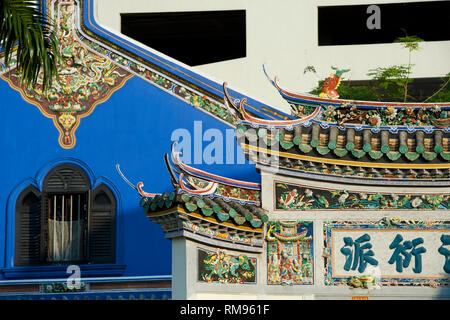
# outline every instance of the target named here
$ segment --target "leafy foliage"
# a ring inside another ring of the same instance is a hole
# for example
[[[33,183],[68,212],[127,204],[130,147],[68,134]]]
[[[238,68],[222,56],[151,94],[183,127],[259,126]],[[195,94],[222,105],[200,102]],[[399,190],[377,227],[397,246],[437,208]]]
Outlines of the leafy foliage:
[[[423,40],[415,36],[400,37],[393,42],[401,43],[401,46],[409,51],[408,64],[397,65],[386,67],[379,67],[368,71],[367,75],[371,77],[368,85],[352,85],[351,81],[341,82],[338,90],[340,99],[375,101],[397,101],[410,102],[415,101],[414,97],[408,94],[408,85],[414,82],[410,77],[413,65],[411,62],[411,53],[420,49],[419,44]],[[450,72],[442,80],[440,88],[433,94],[427,98],[424,102],[446,102],[450,101]],[[323,80],[320,80],[317,87],[309,93],[318,95],[321,91]],[[314,67],[308,66],[303,73],[315,71]]]
[[[405,101],[405,92],[407,85],[413,81],[409,76],[411,72],[411,65],[397,65],[384,68],[378,68],[369,70],[367,75],[372,77],[372,79],[375,83],[375,86],[379,88],[381,100]]]
[[[35,86],[40,76],[42,70],[42,78],[44,89],[50,87],[54,77],[57,73],[57,62],[60,56],[54,23],[41,11],[39,1],[15,0],[0,0],[0,47],[3,51],[5,60],[3,65],[8,66],[13,62],[13,54],[16,50],[16,58],[15,65],[23,83],[27,86]]]

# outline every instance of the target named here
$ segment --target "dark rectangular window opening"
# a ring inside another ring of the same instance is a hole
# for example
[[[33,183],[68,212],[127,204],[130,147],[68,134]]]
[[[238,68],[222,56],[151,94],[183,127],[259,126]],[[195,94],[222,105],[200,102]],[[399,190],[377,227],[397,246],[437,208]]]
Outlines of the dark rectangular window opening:
[[[246,57],[246,10],[231,10],[227,11],[176,12],[158,13],[133,13],[121,14],[121,32],[126,35],[148,46],[188,65],[193,66]]]
[[[450,19],[450,1],[433,1],[429,2],[420,2],[385,4],[375,4],[378,13],[371,9],[367,13],[369,5],[354,5],[318,7],[318,46],[337,45],[347,45],[391,43],[399,37],[410,36],[416,36],[426,41],[443,41],[450,40],[450,29],[447,24]]]

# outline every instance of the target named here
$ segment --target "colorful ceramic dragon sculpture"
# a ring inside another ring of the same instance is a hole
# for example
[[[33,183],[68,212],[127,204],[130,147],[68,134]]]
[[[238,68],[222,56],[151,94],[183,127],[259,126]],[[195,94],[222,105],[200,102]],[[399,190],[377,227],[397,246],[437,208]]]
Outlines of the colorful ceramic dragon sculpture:
[[[342,79],[342,74],[346,72],[350,71],[350,69],[344,69],[340,70],[334,67],[330,67],[336,72],[330,75],[324,82],[322,86],[322,91],[319,95],[319,97],[324,98],[331,98],[336,99],[340,96],[339,95],[336,90],[338,87]]]

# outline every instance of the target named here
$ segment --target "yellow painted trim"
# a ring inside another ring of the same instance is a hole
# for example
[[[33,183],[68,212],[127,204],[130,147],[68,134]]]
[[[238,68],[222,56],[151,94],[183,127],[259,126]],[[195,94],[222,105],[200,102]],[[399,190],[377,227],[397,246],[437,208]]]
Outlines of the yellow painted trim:
[[[351,300],[369,300],[369,296],[351,296]]]
[[[271,149],[262,148],[246,144],[241,144],[242,148],[247,150],[260,152],[273,155],[308,161],[318,162],[322,163],[344,165],[366,167],[389,168],[412,169],[418,169],[441,168],[450,168],[450,163],[434,164],[420,164],[390,163],[385,163],[352,161],[314,157],[295,154],[277,151],[269,150]]]

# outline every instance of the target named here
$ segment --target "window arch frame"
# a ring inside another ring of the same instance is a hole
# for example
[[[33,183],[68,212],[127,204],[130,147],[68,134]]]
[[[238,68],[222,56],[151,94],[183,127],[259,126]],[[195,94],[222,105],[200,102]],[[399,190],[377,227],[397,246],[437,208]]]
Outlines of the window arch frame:
[[[13,188],[7,200],[6,229],[6,245],[5,266],[2,271],[5,279],[17,279],[51,277],[67,277],[67,264],[61,265],[53,265],[43,264],[31,266],[18,266],[15,264],[16,214],[16,209],[19,198],[22,200],[26,197],[26,190],[33,189],[36,196],[42,194],[45,179],[52,170],[62,165],[74,165],[79,170],[84,173],[90,183],[90,190],[96,190],[100,188],[105,188],[109,191],[108,195],[114,203],[115,215],[114,224],[113,249],[114,260],[109,262],[93,262],[89,261],[84,264],[78,265],[81,269],[83,276],[120,276],[125,272],[126,266],[124,263],[123,246],[123,227],[121,221],[123,220],[122,205],[122,197],[119,190],[112,181],[103,176],[96,177],[87,164],[75,158],[60,158],[52,161],[43,166],[37,173],[35,177],[28,178]]]
[[[46,175],[43,181],[42,188],[42,192],[55,192],[59,193],[70,192],[85,192],[91,189],[91,183],[89,178],[85,171],[81,168],[73,164],[62,164],[52,168]],[[66,171],[68,170],[73,170],[72,177],[77,173],[79,173],[83,182],[87,185],[80,187],[71,186],[67,185],[68,182],[66,178],[61,175],[64,174],[60,171]],[[56,188],[52,186],[49,186],[50,180],[55,175],[59,177],[63,186],[64,192],[60,188]]]

